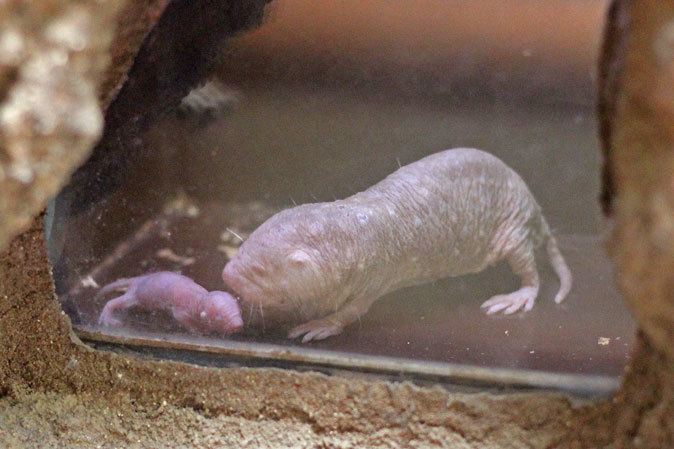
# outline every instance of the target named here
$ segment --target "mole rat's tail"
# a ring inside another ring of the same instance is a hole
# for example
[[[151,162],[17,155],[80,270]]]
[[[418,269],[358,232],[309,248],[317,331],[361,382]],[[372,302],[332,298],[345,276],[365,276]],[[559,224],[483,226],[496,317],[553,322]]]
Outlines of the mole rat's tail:
[[[550,262],[560,281],[560,288],[555,297],[555,303],[560,303],[566,298],[572,287],[572,274],[565,260],[558,247],[556,239],[552,234],[544,217],[542,220],[544,234],[547,238],[546,243],[546,251]]]
[[[136,278],[122,278],[104,286],[96,293],[95,297],[97,298],[107,294],[114,291],[123,291],[128,289],[131,284]]]

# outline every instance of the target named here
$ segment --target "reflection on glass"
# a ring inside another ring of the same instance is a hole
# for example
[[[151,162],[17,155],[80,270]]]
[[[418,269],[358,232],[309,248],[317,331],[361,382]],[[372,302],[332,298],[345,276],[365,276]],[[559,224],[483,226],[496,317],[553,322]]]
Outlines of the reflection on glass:
[[[401,1],[343,2],[280,0],[270,3],[264,26],[229,40],[215,80],[183,101],[182,115],[164,119],[142,139],[153,157],[135,160],[124,185],[82,214],[69,216],[66,197],[54,201],[47,230],[59,298],[79,329],[118,335],[155,335],[177,343],[198,337],[198,343],[216,347],[229,342],[252,342],[418,361],[422,364],[443,363],[607,376],[619,376],[633,340],[633,324],[615,288],[609,263],[602,249],[593,74],[605,1]],[[140,288],[144,299],[129,300],[106,319],[100,319],[106,303],[118,295],[98,289],[117,280],[166,271],[179,273],[196,282],[163,280],[151,288],[126,280],[117,286]],[[243,319],[243,329],[212,324],[223,309]],[[498,158],[476,152],[438,153],[454,147],[479,148]],[[213,117],[209,120],[194,119],[205,106]],[[208,292],[221,292],[221,303],[208,300]],[[573,276],[573,289],[561,303],[570,284],[567,264]],[[497,298],[481,310],[484,300]]]

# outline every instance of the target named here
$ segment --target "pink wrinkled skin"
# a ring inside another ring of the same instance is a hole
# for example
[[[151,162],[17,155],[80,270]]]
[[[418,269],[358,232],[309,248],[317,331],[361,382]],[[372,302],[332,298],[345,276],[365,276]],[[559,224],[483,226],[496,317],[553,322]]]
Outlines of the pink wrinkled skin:
[[[116,310],[122,310],[132,307],[137,307],[152,311],[163,310],[171,312],[176,321],[190,332],[200,334],[229,334],[240,330],[243,325],[239,306],[235,298],[228,293],[220,291],[209,292],[188,277],[170,272],[158,272],[151,274],[119,280],[105,286],[98,292],[97,297],[115,291],[124,291],[124,294],[107,302],[99,318],[99,324],[107,327],[120,326],[123,322],[113,315]]]
[[[299,317],[305,322],[289,331],[288,338],[303,337],[302,341],[316,340],[339,334],[345,326],[358,320],[379,297],[401,288],[429,282],[446,277],[478,272],[504,258],[521,281],[521,288],[513,292],[494,296],[482,305],[487,314],[527,311],[533,307],[540,285],[534,251],[539,246],[545,246],[549,261],[560,279],[560,287],[554,302],[562,302],[571,289],[572,277],[535,199],[519,175],[493,155],[476,149],[459,148],[436,153],[401,168],[367,190],[335,202],[306,204],[282,211],[271,217],[252,233],[223,271],[223,279],[249,307],[269,316],[273,313]]]

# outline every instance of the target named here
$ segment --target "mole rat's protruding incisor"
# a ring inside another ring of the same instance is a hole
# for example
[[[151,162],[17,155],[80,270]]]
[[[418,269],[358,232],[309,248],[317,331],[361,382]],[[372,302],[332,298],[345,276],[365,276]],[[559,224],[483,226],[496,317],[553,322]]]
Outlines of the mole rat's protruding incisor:
[[[538,294],[540,282],[533,251],[544,243],[551,264],[559,277],[561,286],[554,300],[559,304],[567,295],[572,285],[572,277],[535,199],[521,178],[498,158],[480,150],[462,148],[440,152],[403,167],[368,189],[343,200],[302,205],[281,212],[271,217],[249,236],[237,254],[224,268],[223,279],[246,302],[257,308],[289,314],[300,314],[307,322],[292,329],[289,338],[303,336],[304,342],[339,334],[345,326],[357,320],[382,295],[404,287],[428,282],[446,277],[478,272],[504,258],[521,279],[521,288],[515,292],[494,296],[482,305],[489,314],[501,311],[508,314],[531,309]]]

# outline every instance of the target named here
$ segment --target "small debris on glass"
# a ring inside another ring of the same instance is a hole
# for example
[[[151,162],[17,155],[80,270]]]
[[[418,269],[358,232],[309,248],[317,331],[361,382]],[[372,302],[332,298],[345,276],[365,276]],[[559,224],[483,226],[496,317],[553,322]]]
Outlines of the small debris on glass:
[[[225,254],[228,259],[229,260],[233,259],[236,255],[238,252],[238,247],[226,245],[218,245],[217,250]]]
[[[89,275],[84,278],[82,278],[80,282],[81,282],[82,287],[89,288],[100,288],[100,285],[94,280],[92,276]]]
[[[156,257],[180,264],[182,266],[187,266],[192,264],[196,261],[194,257],[180,256],[176,254],[169,248],[164,248],[159,250],[155,253]]]

